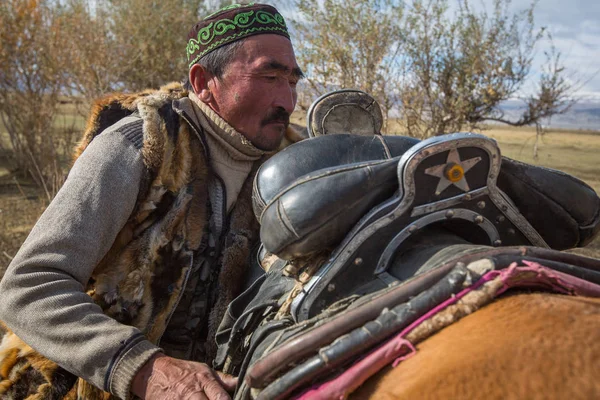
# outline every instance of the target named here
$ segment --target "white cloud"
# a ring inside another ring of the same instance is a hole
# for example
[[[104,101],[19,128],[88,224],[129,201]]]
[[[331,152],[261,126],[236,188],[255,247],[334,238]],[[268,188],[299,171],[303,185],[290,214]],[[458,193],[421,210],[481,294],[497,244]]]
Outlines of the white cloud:
[[[579,78],[583,84],[580,90],[576,93],[576,97],[589,97],[600,98],[600,26],[600,0],[570,0],[566,2],[562,0],[539,0],[535,8],[534,17],[536,26],[540,27],[545,26],[552,35],[555,47],[561,52],[564,65],[567,69],[567,73],[575,79]],[[532,70],[532,75],[540,70],[541,65],[544,61],[544,51],[550,51],[550,42],[542,41],[537,49]],[[514,12],[528,8],[532,2],[528,0],[513,0],[509,11]],[[488,11],[492,9],[493,0],[474,0],[470,2],[481,7],[485,7]],[[524,92],[531,90],[534,84],[530,83]]]
[[[596,20],[587,19],[587,20],[582,21],[580,25],[581,29],[585,31],[596,32],[594,33],[600,34],[600,21]],[[600,15],[597,17],[600,18]]]

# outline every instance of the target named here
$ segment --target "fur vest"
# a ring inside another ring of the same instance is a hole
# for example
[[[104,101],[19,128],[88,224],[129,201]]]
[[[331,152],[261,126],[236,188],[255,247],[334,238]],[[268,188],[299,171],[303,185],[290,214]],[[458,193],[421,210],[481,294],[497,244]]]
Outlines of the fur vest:
[[[95,102],[84,134],[75,154],[76,159],[99,133],[125,116],[138,113],[143,121],[143,143],[141,151],[147,173],[133,213],[118,235],[110,250],[95,269],[87,287],[87,292],[104,312],[122,323],[138,327],[152,343],[158,344],[181,297],[205,233],[209,217],[209,181],[211,173],[200,127],[192,126],[190,119],[177,113],[177,101],[187,94],[179,84],[170,84],[157,91],[147,91],[131,95],[125,94],[112,95]],[[221,237],[222,245],[215,272],[218,295],[210,315],[209,337],[213,337],[229,302],[239,294],[252,247],[258,240],[258,224],[252,212],[251,191],[256,167],[246,180]],[[43,398],[67,398],[104,399],[112,397],[84,381],[73,376],[26,345],[0,322],[0,336],[14,342],[15,357],[4,359],[0,369],[4,378],[0,385],[18,386]],[[36,379],[31,374],[37,370]]]

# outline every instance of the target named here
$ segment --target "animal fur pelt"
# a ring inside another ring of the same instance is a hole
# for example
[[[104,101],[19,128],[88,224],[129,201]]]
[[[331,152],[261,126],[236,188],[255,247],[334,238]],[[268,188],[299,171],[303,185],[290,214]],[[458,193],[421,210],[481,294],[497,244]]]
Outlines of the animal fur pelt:
[[[106,97],[95,103],[83,137],[76,150],[76,158],[80,155],[95,136],[120,119],[137,110],[143,120],[144,141],[141,152],[149,175],[148,182],[129,220],[120,232],[111,248],[94,271],[87,287],[87,292],[106,314],[125,324],[136,326],[155,344],[166,328],[168,316],[175,306],[179,295],[185,283],[193,254],[200,245],[206,220],[207,188],[207,164],[201,143],[187,124],[181,123],[170,106],[171,102],[187,95],[180,85],[171,84],[156,91],[147,91],[131,95],[120,94]],[[108,399],[110,395],[75,377],[31,349],[6,327],[2,325],[0,349],[0,398],[59,399],[65,398]]]
[[[208,170],[205,150],[190,126],[181,120],[171,106],[172,102],[188,95],[179,83],[172,83],[157,90],[148,90],[133,94],[112,94],[100,99],[94,103],[82,138],[75,150],[75,160],[79,157],[95,137],[108,127],[137,111],[143,120],[143,134],[142,157],[147,171],[134,212],[118,235],[111,248],[95,269],[86,288],[87,292],[106,314],[125,324],[139,328],[151,342],[157,343],[166,328],[168,317],[176,306],[187,279],[193,254],[200,246],[207,221],[208,183]],[[11,399],[111,399],[111,395],[74,376],[33,350],[5,326],[0,324],[0,397]],[[250,251],[258,239],[258,224],[252,212],[251,193],[256,167],[246,181],[231,215],[220,260],[215,302],[209,318],[208,337],[213,337],[227,306],[240,292]],[[283,147],[303,139],[302,135],[290,126],[286,133]],[[209,342],[205,353],[210,357],[215,354],[216,345]]]

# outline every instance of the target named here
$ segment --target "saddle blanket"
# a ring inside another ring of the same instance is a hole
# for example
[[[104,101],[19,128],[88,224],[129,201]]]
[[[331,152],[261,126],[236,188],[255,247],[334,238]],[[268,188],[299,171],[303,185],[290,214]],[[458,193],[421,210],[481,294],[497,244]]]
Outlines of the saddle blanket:
[[[505,269],[488,271],[477,281],[459,293],[442,302],[404,329],[400,333],[369,353],[337,376],[328,381],[316,384],[295,398],[306,400],[344,399],[378,371],[392,362],[393,367],[416,353],[415,345],[452,323],[484,306],[509,289],[520,288],[548,290],[558,294],[600,297],[600,285],[548,268],[538,263],[523,260],[522,265],[514,263]]]

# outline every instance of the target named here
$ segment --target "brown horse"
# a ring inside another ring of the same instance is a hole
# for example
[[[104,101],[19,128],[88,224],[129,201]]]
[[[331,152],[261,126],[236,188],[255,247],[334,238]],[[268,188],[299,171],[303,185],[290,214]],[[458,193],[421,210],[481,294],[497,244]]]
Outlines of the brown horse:
[[[350,396],[351,399],[515,399],[600,399],[600,298],[576,297],[544,293],[518,294],[504,296],[474,313],[447,327],[416,346],[417,353],[394,368],[388,366],[372,377]]]

